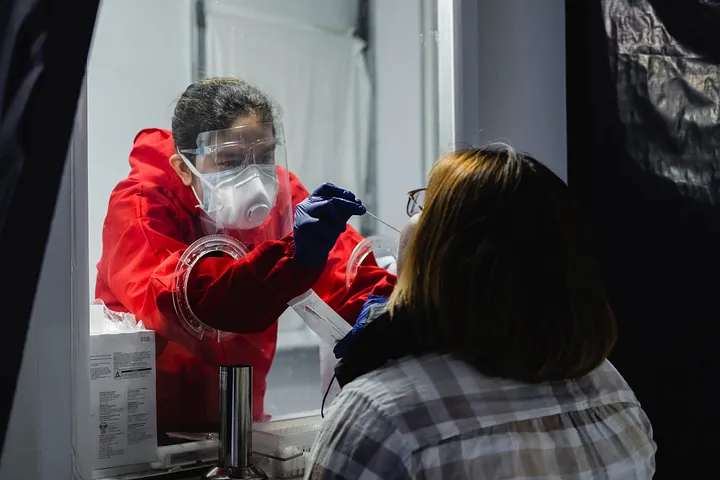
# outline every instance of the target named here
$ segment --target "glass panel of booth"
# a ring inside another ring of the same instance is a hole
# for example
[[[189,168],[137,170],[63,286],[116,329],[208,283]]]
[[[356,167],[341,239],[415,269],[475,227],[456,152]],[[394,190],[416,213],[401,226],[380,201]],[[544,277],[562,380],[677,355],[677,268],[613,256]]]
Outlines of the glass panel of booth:
[[[90,395],[89,446],[78,453],[100,478],[152,469],[186,468],[216,459],[220,418],[219,367],[224,364],[253,365],[253,411],[258,447],[277,457],[310,448],[324,399],[327,406],[339,390],[333,376],[332,343],[324,342],[290,307],[277,301],[309,282],[281,272],[291,241],[293,205],[325,181],[354,192],[370,211],[397,228],[404,224],[405,192],[422,185],[431,158],[437,155],[437,67],[435,1],[307,0],[289,2],[281,0],[103,0],[99,12],[86,76],[86,133],[77,128],[74,142],[86,140],[87,184],[87,214],[87,272],[90,300],[89,327],[78,329],[78,342],[89,358],[89,387],[75,395]],[[376,264],[392,271],[396,233],[366,217],[352,219],[312,289],[338,312],[362,265]],[[266,465],[277,477],[301,468],[289,461],[280,465]],[[343,318],[348,329],[354,318]]]

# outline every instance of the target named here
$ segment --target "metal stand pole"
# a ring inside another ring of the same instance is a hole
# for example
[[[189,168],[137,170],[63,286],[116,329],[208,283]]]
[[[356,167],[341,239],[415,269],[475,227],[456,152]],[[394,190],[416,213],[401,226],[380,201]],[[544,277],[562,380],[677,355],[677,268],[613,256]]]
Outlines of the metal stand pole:
[[[252,367],[248,365],[229,365],[220,367],[220,388],[221,412],[220,445],[218,466],[208,473],[207,478],[217,480],[234,480],[267,479],[267,475],[251,463],[252,443]]]

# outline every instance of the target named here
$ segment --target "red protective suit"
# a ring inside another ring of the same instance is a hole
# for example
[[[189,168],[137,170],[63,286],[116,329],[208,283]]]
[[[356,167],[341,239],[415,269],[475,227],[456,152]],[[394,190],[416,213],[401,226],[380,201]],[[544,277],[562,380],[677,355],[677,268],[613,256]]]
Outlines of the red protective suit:
[[[396,278],[370,262],[362,266],[350,292],[345,289],[345,269],[352,251],[362,237],[350,227],[340,236],[325,265],[314,269],[305,268],[295,260],[292,234],[282,240],[262,242],[240,261],[229,258],[204,258],[197,263],[190,277],[189,295],[194,314],[212,327],[243,334],[221,343],[209,336],[200,341],[186,331],[176,316],[172,298],[174,274],[178,259],[189,245],[204,235],[198,216],[197,201],[190,188],[184,185],[168,162],[175,151],[171,132],[159,129],[147,129],[137,135],[130,157],[131,173],[112,192],[103,231],[103,254],[98,266],[96,294],[112,310],[132,313],[156,333],[158,426],[160,431],[207,431],[219,422],[218,369],[219,364],[250,364],[254,366],[254,416],[262,417],[267,374],[275,353],[277,333],[277,319],[287,307],[287,302],[311,288],[351,324],[355,321],[368,294],[390,295]],[[308,193],[295,176],[290,174],[293,206],[307,197]]]

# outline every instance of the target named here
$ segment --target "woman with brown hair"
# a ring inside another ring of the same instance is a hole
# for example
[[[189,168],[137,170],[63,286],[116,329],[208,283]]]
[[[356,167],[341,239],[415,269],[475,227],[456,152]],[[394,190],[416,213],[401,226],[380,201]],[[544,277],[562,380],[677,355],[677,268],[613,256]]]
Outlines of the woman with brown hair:
[[[307,471],[308,478],[475,478],[641,479],[653,477],[655,447],[650,424],[629,386],[606,359],[616,340],[616,325],[591,248],[588,230],[565,184],[537,160],[500,144],[451,154],[435,165],[426,190],[412,191],[407,213],[415,218],[404,231],[401,242],[409,245],[401,258],[399,282],[386,306],[374,307],[366,323],[345,342],[343,358],[335,372],[344,390],[336,399],[313,448]]]

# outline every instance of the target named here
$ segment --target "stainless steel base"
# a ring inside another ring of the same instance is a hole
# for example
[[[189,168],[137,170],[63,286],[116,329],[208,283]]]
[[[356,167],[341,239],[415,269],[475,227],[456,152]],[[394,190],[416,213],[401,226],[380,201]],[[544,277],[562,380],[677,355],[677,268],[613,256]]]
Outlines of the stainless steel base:
[[[206,478],[210,480],[267,480],[268,478],[266,474],[261,470],[253,466],[242,468],[235,468],[231,469],[215,467],[207,474]]]

